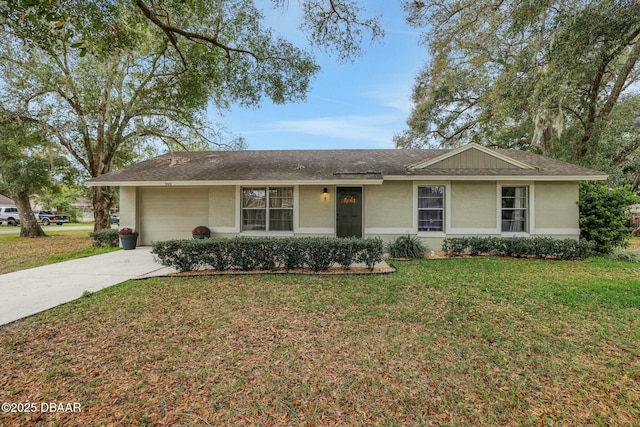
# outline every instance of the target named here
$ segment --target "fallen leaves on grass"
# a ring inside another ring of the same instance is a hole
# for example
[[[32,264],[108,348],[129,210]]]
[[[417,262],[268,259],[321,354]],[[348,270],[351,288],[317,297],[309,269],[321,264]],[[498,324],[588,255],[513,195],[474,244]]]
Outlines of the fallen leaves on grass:
[[[92,247],[93,240],[89,237],[89,231],[66,231],[51,234],[50,236],[38,238],[21,238],[16,235],[0,235],[0,274],[16,271],[70,259],[102,253],[112,250],[112,248],[96,248]]]
[[[157,425],[186,426],[202,425],[335,426],[341,425],[524,426],[635,425],[640,417],[640,353],[634,344],[640,339],[639,306],[605,305],[598,312],[578,305],[553,302],[548,296],[558,289],[552,282],[571,272],[573,282],[586,282],[606,269],[586,264],[543,263],[506,260],[455,260],[402,263],[397,274],[381,276],[259,276],[153,279],[116,286],[0,332],[0,389],[3,402],[82,402],[81,414],[2,414],[0,420],[6,424],[82,426]],[[606,271],[621,281],[633,276],[631,271]]]

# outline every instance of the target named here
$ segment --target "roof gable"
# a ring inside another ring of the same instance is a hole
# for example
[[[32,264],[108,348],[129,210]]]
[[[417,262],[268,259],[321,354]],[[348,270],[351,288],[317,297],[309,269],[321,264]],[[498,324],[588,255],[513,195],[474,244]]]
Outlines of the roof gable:
[[[474,143],[470,143],[441,155],[410,166],[409,169],[413,170],[420,169],[515,169],[535,169],[534,167],[503,154]]]
[[[7,205],[14,206],[15,204],[13,200],[1,194],[0,195],[0,205]]]

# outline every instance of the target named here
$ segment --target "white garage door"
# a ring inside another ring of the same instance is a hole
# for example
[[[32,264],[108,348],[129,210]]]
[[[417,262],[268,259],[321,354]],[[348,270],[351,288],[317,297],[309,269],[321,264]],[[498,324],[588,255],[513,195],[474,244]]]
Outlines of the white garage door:
[[[191,230],[199,225],[208,225],[209,192],[207,188],[163,188],[141,188],[139,195],[140,219],[140,244],[148,245],[155,241],[186,238],[191,238]]]

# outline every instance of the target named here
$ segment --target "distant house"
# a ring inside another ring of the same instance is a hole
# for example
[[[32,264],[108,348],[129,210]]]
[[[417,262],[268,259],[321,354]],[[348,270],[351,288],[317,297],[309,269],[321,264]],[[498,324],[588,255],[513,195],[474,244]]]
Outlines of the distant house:
[[[496,150],[473,144],[454,149],[233,151],[169,153],[90,180],[87,185],[120,186],[121,224],[137,228],[143,245],[160,240],[190,237],[191,231],[196,225],[207,225],[217,236],[345,236],[380,237],[386,240],[402,235],[416,236],[425,240],[432,248],[439,247],[443,238],[458,236],[551,236],[555,238],[578,238],[580,233],[578,222],[578,183],[583,180],[603,180],[608,177],[604,173],[519,150]]]
[[[11,207],[15,206],[15,204],[13,200],[5,196],[0,194],[0,207],[10,206]]]

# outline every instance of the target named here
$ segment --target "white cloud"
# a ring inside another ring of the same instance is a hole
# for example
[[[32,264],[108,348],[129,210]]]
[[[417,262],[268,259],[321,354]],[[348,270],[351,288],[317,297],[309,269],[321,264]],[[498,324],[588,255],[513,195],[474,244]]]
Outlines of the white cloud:
[[[364,92],[364,96],[374,100],[384,106],[401,112],[407,116],[410,114],[412,107],[411,96],[413,79],[405,76],[398,79],[398,81],[382,85]]]
[[[338,139],[344,140],[365,141],[369,144],[382,148],[393,148],[393,134],[397,131],[398,115],[390,115],[356,116],[344,116],[311,118],[296,120],[276,121],[265,127],[268,132],[289,133],[325,137],[334,140]]]

